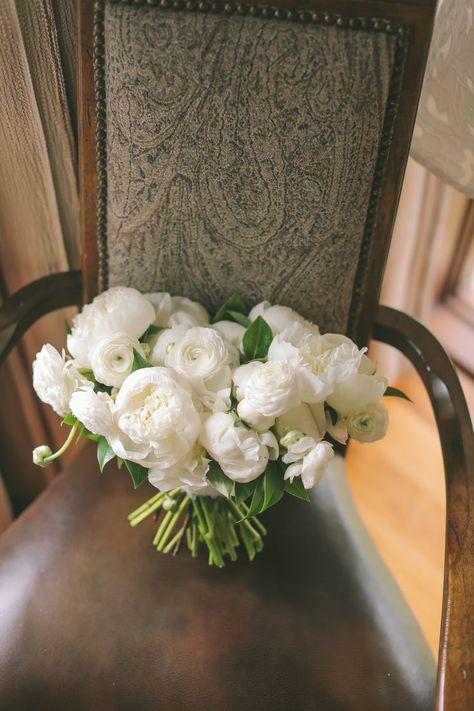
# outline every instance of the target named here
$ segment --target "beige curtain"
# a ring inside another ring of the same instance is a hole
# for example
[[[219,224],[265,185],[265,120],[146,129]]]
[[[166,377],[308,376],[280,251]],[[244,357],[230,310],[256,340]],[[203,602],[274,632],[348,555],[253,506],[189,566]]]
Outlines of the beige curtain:
[[[2,0],[0,7],[0,283],[2,298],[42,275],[79,267],[78,206],[76,170],[74,87],[74,0]],[[54,417],[44,408],[40,408],[31,389],[31,362],[36,352],[46,340],[60,345],[64,338],[64,314],[55,314],[46,318],[28,333],[21,347],[11,355],[0,374],[0,468],[15,508],[21,508],[44,486],[46,471],[34,469],[30,459],[30,447],[43,442],[57,443],[62,439]],[[15,454],[20,436],[22,444]]]
[[[388,260],[382,289],[381,302],[410,314],[429,327],[431,319],[438,302],[451,261],[468,203],[468,198],[448,185],[410,158],[407,167]],[[393,350],[378,344],[372,348],[383,372],[393,381],[407,369],[407,362]]]

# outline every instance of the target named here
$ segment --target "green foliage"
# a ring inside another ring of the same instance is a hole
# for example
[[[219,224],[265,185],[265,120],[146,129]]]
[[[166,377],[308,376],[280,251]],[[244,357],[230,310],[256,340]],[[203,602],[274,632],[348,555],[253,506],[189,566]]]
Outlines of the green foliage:
[[[209,468],[206,477],[212,486],[220,493],[228,499],[229,499],[233,491],[234,483],[230,478],[226,476],[217,462],[212,459],[209,464]]]
[[[164,327],[160,327],[156,326],[152,323],[146,330],[140,338],[140,342],[145,342],[149,337],[158,333],[163,330],[164,330]]]
[[[259,315],[245,331],[242,342],[245,355],[249,360],[266,358],[271,343],[273,339],[273,334],[271,329],[267,322]]]
[[[132,372],[140,369],[147,368],[152,366],[138,351],[134,349],[134,358],[132,368]]]
[[[236,482],[234,489],[234,497],[237,504],[238,504],[248,499],[254,492],[257,485],[257,479],[247,483],[240,483]]]
[[[284,473],[284,468],[280,460],[269,461],[264,476],[264,488],[263,486],[264,497],[262,505],[259,510],[260,513],[273,506],[282,498],[285,490]]]
[[[256,515],[260,510],[264,500],[264,475],[262,475],[256,480],[256,484],[252,498],[249,509],[244,519],[248,519]]]
[[[241,322],[245,320],[248,312],[248,309],[242,299],[242,298],[238,292],[234,292],[217,311],[211,321],[211,323],[216,323],[223,320],[231,320],[246,326],[247,324]]]
[[[97,442],[97,457],[99,465],[100,471],[103,472],[105,465],[115,457],[115,454],[111,448],[106,438],[102,436],[100,436]]]
[[[396,388],[389,386],[388,386],[384,392],[384,396],[389,396],[398,397],[406,400],[412,403],[414,402],[402,391]]]
[[[148,478],[148,469],[134,462],[128,460],[124,460],[125,465],[131,475],[133,483],[135,489]]]
[[[285,483],[285,491],[289,494],[305,501],[308,502],[310,501],[310,497],[308,491],[304,487],[301,477],[297,475],[291,483],[288,479]]]

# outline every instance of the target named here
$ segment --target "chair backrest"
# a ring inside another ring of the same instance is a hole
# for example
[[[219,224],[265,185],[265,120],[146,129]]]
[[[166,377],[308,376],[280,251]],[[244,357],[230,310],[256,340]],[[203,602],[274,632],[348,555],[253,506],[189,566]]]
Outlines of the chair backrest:
[[[238,289],[250,305],[264,299],[290,305],[328,330],[345,331],[361,343],[368,338],[380,287],[413,125],[434,12],[434,1],[282,0],[268,4],[223,3],[204,0],[81,0],[80,4],[81,44],[80,98],[82,102],[80,123],[84,273],[89,299],[97,290],[116,284],[189,295],[212,307]]]

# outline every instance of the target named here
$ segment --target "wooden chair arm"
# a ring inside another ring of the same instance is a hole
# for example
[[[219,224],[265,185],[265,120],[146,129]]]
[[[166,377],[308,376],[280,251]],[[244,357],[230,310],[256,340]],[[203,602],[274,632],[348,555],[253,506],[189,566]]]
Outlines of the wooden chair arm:
[[[446,555],[437,690],[437,709],[462,711],[474,708],[474,436],[467,404],[456,372],[448,356],[436,338],[416,320],[391,308],[379,306],[374,331],[375,339],[396,347],[411,361],[420,375],[429,394],[439,432],[444,463],[446,487]]]
[[[80,271],[72,271],[59,273],[41,278],[27,285],[8,298],[0,308],[0,365],[25,331],[39,318],[54,310],[65,307],[82,304],[82,276]]]

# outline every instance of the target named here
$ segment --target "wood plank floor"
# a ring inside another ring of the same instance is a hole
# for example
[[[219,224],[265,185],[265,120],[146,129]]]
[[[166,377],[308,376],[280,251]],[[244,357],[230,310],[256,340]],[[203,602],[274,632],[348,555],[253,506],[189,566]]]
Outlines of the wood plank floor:
[[[443,469],[440,446],[429,400],[417,375],[413,372],[397,383],[414,401],[413,405],[397,398],[386,398],[390,421],[388,434],[383,441],[367,445],[353,443],[349,448],[347,459],[348,479],[361,515],[378,548],[414,612],[436,657],[438,649],[444,558],[445,497]],[[467,400],[474,404],[472,380],[462,378]]]

